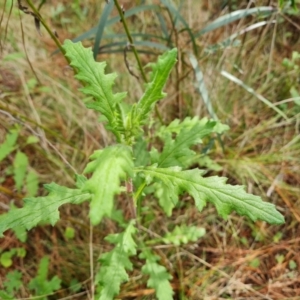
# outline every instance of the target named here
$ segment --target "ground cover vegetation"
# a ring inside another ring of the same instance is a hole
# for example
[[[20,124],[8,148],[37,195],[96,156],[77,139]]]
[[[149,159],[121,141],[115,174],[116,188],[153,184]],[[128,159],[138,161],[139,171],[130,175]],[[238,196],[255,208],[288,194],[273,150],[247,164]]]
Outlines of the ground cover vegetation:
[[[6,1],[3,6],[1,20],[0,106],[1,130],[0,159],[1,205],[0,230],[3,235],[0,245],[1,287],[0,296],[4,299],[296,299],[299,295],[299,206],[299,100],[299,34],[297,1],[279,1],[271,4],[267,1],[215,1],[85,1]]]

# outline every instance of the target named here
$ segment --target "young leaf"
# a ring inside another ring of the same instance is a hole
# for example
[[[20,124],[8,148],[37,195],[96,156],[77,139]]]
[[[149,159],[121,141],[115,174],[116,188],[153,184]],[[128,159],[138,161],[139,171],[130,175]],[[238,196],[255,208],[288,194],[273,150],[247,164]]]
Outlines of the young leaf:
[[[182,193],[181,192],[178,188],[179,187],[175,187],[172,189],[161,181],[158,181],[154,183],[154,189],[155,189],[154,193],[158,200],[160,205],[163,209],[167,216],[169,217],[172,215],[172,211],[178,202],[178,194]]]
[[[113,94],[112,89],[116,75],[115,73],[109,74],[104,73],[106,63],[104,62],[99,63],[94,61],[93,54],[91,48],[84,48],[81,43],[73,43],[69,40],[65,40],[63,47],[66,52],[66,56],[70,59],[72,68],[73,66],[78,74],[74,76],[86,85],[80,90],[85,94],[94,98],[95,102],[87,104],[87,107],[100,112],[106,117],[108,123],[107,128],[113,132],[119,141],[121,141],[120,131],[124,131],[124,122],[120,109],[119,104],[126,95],[126,93],[119,93]]]
[[[181,124],[178,120],[173,121],[168,127],[164,127],[160,129],[159,136],[163,140],[165,144],[162,152],[157,162],[158,167],[169,167],[174,166],[187,167],[190,160],[191,162],[191,157],[195,155],[195,152],[189,149],[192,146],[198,144],[202,142],[202,138],[214,132],[219,133],[229,128],[228,126],[220,124],[221,123],[215,121],[209,120],[205,118],[200,120],[196,117],[192,119],[187,117]],[[176,133],[177,135],[175,139],[172,139],[172,133]]]
[[[49,282],[48,279],[48,274],[49,258],[45,256],[41,259],[40,263],[37,276],[30,281],[28,286],[30,290],[34,290],[37,296],[38,295],[45,295],[50,294],[59,289],[60,289],[61,285],[61,280],[56,276],[54,276]],[[42,297],[44,298],[38,298],[41,299],[47,299],[47,297]]]
[[[16,187],[18,191],[20,191],[23,185],[23,181],[24,181],[27,170],[28,164],[28,159],[26,155],[22,152],[21,151],[17,151],[13,164],[14,168],[13,173],[14,171],[14,178]]]
[[[188,226],[184,224],[180,226],[176,226],[174,230],[172,232],[168,232],[163,238],[163,242],[167,244],[173,244],[177,246],[178,246],[182,244],[186,244],[191,241],[196,242],[197,240],[205,235],[205,229],[203,228],[198,227],[194,226]]]
[[[12,271],[11,271],[6,275],[5,280],[3,284],[6,290],[6,291],[9,295],[13,295],[13,293],[18,291],[23,285],[22,280],[22,273],[16,270]]]
[[[83,192],[79,189],[71,189],[60,186],[54,183],[44,185],[45,189],[49,191],[48,197],[24,198],[24,207],[11,210],[7,213],[0,216],[0,238],[7,229],[18,229],[21,227],[25,228],[29,230],[41,222],[48,222],[53,226],[59,219],[59,212],[58,208],[62,205],[67,203],[78,204],[90,198],[91,196],[88,192]]]
[[[73,278],[70,283],[69,288],[69,290],[73,293],[79,292],[81,290],[82,286],[83,285],[79,282],[78,281],[76,278]]]
[[[129,147],[122,145],[117,145],[108,147],[102,151],[98,151],[93,157],[95,160],[89,163],[83,173],[93,173],[92,177],[85,183],[83,190],[89,192],[93,195],[90,207],[90,218],[93,225],[97,224],[100,222],[104,215],[110,216],[113,209],[114,199],[114,195],[121,193],[120,184],[120,179],[124,179],[127,174],[132,174],[133,164],[131,151]]]
[[[252,195],[245,192],[243,186],[233,186],[226,183],[227,179],[223,177],[212,177],[204,178],[201,176],[203,172],[197,169],[183,171],[179,168],[157,168],[153,166],[138,170],[142,172],[149,178],[155,178],[159,180],[164,190],[164,201],[168,203],[170,208],[174,207],[173,201],[178,201],[178,195],[185,191],[191,195],[194,199],[198,210],[201,211],[208,201],[215,205],[219,215],[226,219],[229,214],[234,210],[239,214],[247,216],[253,221],[262,220],[272,224],[280,224],[284,223],[284,217],[276,210],[274,205],[270,203],[264,202],[257,196]]]
[[[99,300],[113,300],[115,295],[119,294],[120,288],[121,283],[128,281],[128,276],[126,270],[132,270],[132,264],[129,259],[129,257],[136,254],[136,245],[131,236],[135,234],[136,230],[134,225],[134,221],[131,221],[123,233],[111,235],[105,238],[116,245],[110,252],[102,254],[99,260],[101,264],[100,270],[96,276],[96,281],[99,285],[101,289],[100,296]]]
[[[7,293],[3,291],[0,291],[0,296],[1,298],[0,299],[3,300],[15,300],[15,297],[11,296]]]
[[[149,275],[149,279],[147,282],[147,286],[155,289],[157,298],[159,300],[173,300],[173,293],[172,288],[169,281],[173,277],[167,272],[166,268],[158,264],[157,262],[160,258],[152,253],[149,249],[144,249],[142,253],[140,254],[140,258],[146,259],[146,263],[142,268],[142,272],[147,275]]]
[[[19,132],[19,130],[15,129],[13,130],[11,130],[10,133],[9,132],[6,136],[5,142],[0,145],[0,162],[15,149],[15,144],[17,140]]]
[[[39,185],[38,177],[36,172],[32,170],[29,170],[28,174],[27,174],[25,182],[27,194],[27,196],[32,197],[30,196],[35,196],[37,193]]]
[[[9,251],[2,252],[0,258],[0,263],[4,268],[8,268],[12,266],[13,263],[12,258],[15,254],[15,249],[13,249]]]
[[[31,135],[27,138],[26,143],[26,145],[31,144],[37,143],[39,142],[39,138],[37,136]]]
[[[200,167],[200,168],[204,167],[205,169],[212,170],[218,172],[222,171],[223,169],[221,165],[220,165],[212,159],[206,155],[203,155],[198,158],[197,159],[196,161]]]
[[[133,124],[138,127],[146,122],[148,116],[154,103],[161,99],[165,97],[165,93],[162,91],[168,78],[171,71],[177,60],[177,49],[175,48],[160,56],[157,63],[151,64],[153,72],[152,72],[150,81],[151,82],[147,83],[145,92],[142,97],[139,101],[136,106],[133,107],[132,117],[133,119]]]

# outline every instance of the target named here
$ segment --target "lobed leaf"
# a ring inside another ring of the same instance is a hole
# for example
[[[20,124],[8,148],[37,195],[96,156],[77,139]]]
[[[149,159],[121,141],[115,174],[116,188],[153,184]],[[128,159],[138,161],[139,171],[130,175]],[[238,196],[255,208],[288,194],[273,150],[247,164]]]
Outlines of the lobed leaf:
[[[3,285],[6,289],[9,295],[12,295],[20,289],[23,285],[22,278],[22,273],[19,271],[15,270],[7,273],[6,277],[5,275],[5,280],[3,283]],[[0,296],[1,298],[1,293]],[[5,299],[7,298],[2,298]]]
[[[6,157],[13,151],[14,151],[16,142],[18,137],[19,131],[18,129],[13,129],[6,135],[6,139],[5,140],[0,146],[0,162]]]
[[[61,279],[58,278],[60,277],[55,276],[50,279],[52,280],[48,280],[49,257],[45,256],[41,259],[39,266],[37,276],[32,279],[31,280],[28,285],[28,286],[30,290],[34,290],[36,295],[44,296],[45,297],[39,299],[45,300],[47,299],[46,295],[51,294],[55,291],[61,288]]]
[[[110,216],[113,210],[114,200],[114,195],[121,193],[120,182],[121,179],[125,179],[126,174],[132,174],[133,162],[131,151],[129,147],[120,144],[108,147],[101,151],[97,151],[93,157],[95,160],[89,163],[84,171],[86,173],[93,173],[91,177],[84,185],[83,190],[92,194],[92,199],[90,205],[90,218],[93,225],[97,224],[100,222],[104,215]]]
[[[11,210],[7,213],[0,216],[0,238],[7,229],[17,229],[24,228],[28,230],[36,226],[41,222],[45,222],[54,225],[59,219],[59,212],[58,208],[64,204],[68,203],[79,204],[91,197],[90,193],[83,192],[79,189],[71,189],[60,186],[54,183],[44,185],[44,188],[49,192],[48,196],[42,197],[24,198],[24,207]]]
[[[85,85],[81,90],[84,94],[94,97],[95,101],[91,103],[86,104],[87,107],[100,112],[104,115],[108,122],[107,127],[110,130],[115,134],[118,140],[121,140],[120,131],[124,131],[123,121],[118,106],[123,98],[126,96],[126,93],[119,93],[113,94],[112,88],[115,79],[117,75],[115,73],[109,74],[104,73],[106,63],[104,62],[99,63],[94,61],[93,54],[91,48],[84,48],[81,43],[73,43],[69,40],[65,40],[63,47],[66,52],[66,56],[70,59],[71,66],[74,67],[77,73],[75,76],[78,80],[82,81]]]
[[[33,170],[29,170],[25,180],[25,184],[27,193],[27,196],[32,197],[30,196],[34,196],[37,194],[39,186],[39,182],[37,173]]]
[[[216,121],[209,120],[206,118],[199,120],[197,116],[192,119],[187,117],[184,121],[174,120],[168,127],[163,127],[159,130],[158,135],[165,144],[162,152],[159,156],[157,161],[158,167],[169,167],[174,166],[187,167],[189,162],[191,161],[191,157],[195,155],[195,152],[190,149],[191,146],[201,143],[203,138],[213,133],[219,133],[223,132],[229,128],[229,127],[220,123]],[[174,140],[172,137],[173,133],[177,134]]]
[[[178,202],[178,195],[183,192],[187,192],[192,196],[199,211],[201,211],[208,201],[215,205],[219,215],[226,219],[229,214],[234,211],[241,215],[249,217],[253,221],[260,220],[265,221],[271,224],[280,224],[284,223],[284,218],[275,208],[273,204],[262,201],[260,197],[246,193],[243,186],[234,186],[226,184],[227,178],[214,176],[214,177],[202,178],[203,172],[198,169],[183,171],[179,168],[159,168],[152,166],[139,170],[149,177],[154,178],[159,180],[164,192],[161,196],[168,205],[169,209],[174,207],[174,203]]]
[[[179,246],[182,244],[186,244],[189,242],[196,242],[197,240],[205,235],[205,229],[203,228],[198,227],[194,226],[188,226],[184,224],[180,226],[176,226],[174,230],[172,232],[168,232],[163,238],[163,242],[167,244],[173,244],[177,246]]]
[[[162,91],[168,78],[171,71],[177,60],[177,49],[175,48],[165,53],[158,58],[158,62],[151,64],[152,68],[152,72],[150,82],[146,84],[146,88],[145,92],[142,97],[139,101],[136,106],[133,107],[132,115],[133,121],[132,123],[139,127],[140,125],[145,123],[154,103],[161,99],[165,97],[165,93]]]
[[[149,275],[149,279],[147,282],[147,286],[155,289],[157,298],[159,300],[173,300],[173,291],[171,285],[169,281],[173,277],[167,272],[166,268],[158,264],[157,262],[160,258],[152,253],[149,249],[143,249],[142,253],[140,254],[140,258],[146,259],[146,262],[142,268],[142,273]]]
[[[13,296],[11,296],[7,293],[3,291],[0,291],[0,297],[1,297],[0,299],[3,300],[15,300],[15,297]]]
[[[29,164],[28,159],[28,157],[23,152],[19,151],[17,151],[13,164],[14,168],[13,172],[14,174],[14,179],[16,187],[18,191],[21,191],[26,174],[28,165]]]
[[[178,195],[182,192],[179,188],[178,186],[174,185],[172,189],[169,188],[171,187],[167,185],[162,182],[163,181],[161,181],[155,182],[154,187],[155,190],[154,193],[158,200],[160,205],[163,209],[167,216],[169,217],[173,214],[172,213],[173,208],[177,205],[179,199]],[[171,182],[168,183],[172,184]]]
[[[136,254],[136,245],[132,237],[136,232],[135,224],[132,220],[128,225],[124,232],[118,234],[110,235],[105,239],[117,245],[115,248],[109,252],[102,254],[99,260],[101,264],[100,270],[96,276],[96,281],[101,288],[100,296],[99,300],[107,300],[114,299],[114,296],[118,294],[120,290],[120,286],[122,282],[128,281],[128,275],[126,270],[132,270],[132,264],[129,259],[129,257]]]

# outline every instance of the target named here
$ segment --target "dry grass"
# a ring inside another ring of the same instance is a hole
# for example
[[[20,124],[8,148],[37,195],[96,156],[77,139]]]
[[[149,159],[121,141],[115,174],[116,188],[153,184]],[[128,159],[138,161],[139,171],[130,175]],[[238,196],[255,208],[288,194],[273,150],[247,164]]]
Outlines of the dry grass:
[[[218,174],[229,178],[229,183],[245,185],[248,192],[259,195],[267,201],[274,203],[285,216],[286,224],[282,226],[269,226],[262,222],[253,223],[234,214],[226,221],[218,217],[213,207],[207,206],[201,214],[195,210],[191,199],[185,197],[181,208],[175,210],[171,220],[167,218],[153,201],[147,202],[149,218],[153,222],[141,233],[145,238],[163,234],[178,224],[189,224],[206,228],[207,234],[200,242],[183,247],[157,247],[156,251],[162,258],[162,262],[173,275],[172,285],[176,293],[175,299],[274,299],[300,299],[300,237],[300,170],[299,107],[288,101],[284,109],[289,120],[283,119],[259,100],[255,95],[262,95],[274,104],[290,97],[287,76],[292,77],[281,64],[284,57],[290,57],[299,42],[299,34],[292,23],[284,20],[277,29],[273,26],[265,26],[246,35],[241,46],[219,50],[209,55],[203,50],[200,55],[199,61],[212,102],[219,118],[232,128],[224,137],[225,152],[217,143],[210,156],[223,167]],[[49,56],[55,47],[44,31],[42,37],[38,36],[31,17],[22,15],[21,23],[16,9],[11,15],[5,14],[1,24],[0,99],[0,109],[9,114],[0,114],[1,127],[10,128],[16,119],[21,120],[23,140],[34,131],[39,135],[40,143],[35,146],[25,148],[32,168],[38,172],[41,183],[54,181],[60,184],[72,185],[74,171],[81,173],[91,152],[112,142],[111,137],[97,121],[97,115],[84,107],[81,93],[76,91],[79,86],[61,55]],[[40,227],[31,231],[26,245],[20,242],[9,232],[0,243],[2,251],[17,247],[25,247],[28,255],[23,259],[16,259],[10,269],[0,268],[1,279],[9,271],[15,269],[21,270],[25,277],[24,287],[18,297],[29,297],[26,285],[35,274],[38,262],[45,254],[51,257],[51,272],[63,279],[66,288],[73,277],[82,282],[82,293],[76,299],[91,299],[87,291],[90,286],[89,262],[90,228],[88,224],[88,206],[67,207],[62,210],[62,219],[56,227]],[[179,116],[192,115],[207,116],[207,111],[194,86],[194,78],[191,68],[183,61],[183,55],[191,48],[186,43],[187,35],[178,33],[177,42],[182,56],[167,88],[168,98],[160,104],[160,111],[166,121]],[[87,8],[87,14],[76,15],[70,1],[53,1],[44,7],[41,14],[56,28],[61,40],[73,37],[96,25],[102,4],[90,0],[81,5]],[[142,86],[135,78],[128,76],[122,54],[99,55],[99,60],[108,60],[108,69],[120,74],[116,86],[119,91],[128,90],[132,100],[137,99],[142,91]],[[223,13],[209,1],[198,2],[186,1],[185,16],[192,28],[201,29],[205,23]],[[123,287],[119,299],[154,299],[154,292],[146,287],[139,273],[140,262],[136,259],[132,279]],[[209,45],[220,42],[237,30],[255,22],[255,18],[249,18],[203,36],[197,43],[203,49]],[[114,223],[108,221],[94,229],[93,238],[94,259],[109,246],[102,241],[104,236],[117,230]],[[150,32],[156,30],[157,21],[151,13],[144,13],[142,18],[131,19],[132,31]],[[20,206],[22,195],[15,195],[12,178],[6,178],[1,187],[10,192],[0,194],[0,201],[6,205],[13,200]],[[254,96],[219,74],[221,70],[226,70],[254,89]],[[68,225],[77,231],[74,240],[67,240],[63,232]],[[53,19],[53,11],[61,2],[66,10]],[[22,57],[6,61],[7,55],[17,52],[23,53]],[[67,290],[62,290],[51,299],[59,299],[69,294]],[[154,60],[153,56],[141,55],[144,63]],[[132,7],[131,1],[123,1],[126,8]],[[122,32],[122,24],[117,24],[116,31]],[[2,34],[7,23],[8,27],[6,36]],[[178,85],[178,79],[184,76],[183,80]]]

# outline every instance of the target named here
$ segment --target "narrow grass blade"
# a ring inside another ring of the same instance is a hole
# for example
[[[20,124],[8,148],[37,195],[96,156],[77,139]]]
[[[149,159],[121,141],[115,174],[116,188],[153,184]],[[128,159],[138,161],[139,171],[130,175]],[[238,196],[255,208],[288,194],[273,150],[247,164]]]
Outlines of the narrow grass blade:
[[[141,46],[159,50],[164,51],[169,50],[171,49],[163,44],[147,41],[134,41],[134,45],[137,46]],[[126,39],[125,41],[115,42],[114,42],[101,46],[100,51],[98,51],[102,53],[102,50],[105,49],[112,48],[118,46],[118,47],[122,47],[122,52],[124,52],[124,48],[127,44],[128,43]]]
[[[251,25],[233,34],[227,39],[223,42],[231,41],[238,37],[239,36],[256,29],[271,23],[276,23],[276,20],[274,20],[270,22],[268,21],[262,21]]]
[[[120,48],[112,49],[107,48],[106,50],[104,49],[99,52],[99,53],[104,54],[120,53],[124,54],[124,47]],[[157,52],[147,50],[139,49],[139,53],[141,54],[152,55],[156,56],[158,55]],[[127,52],[133,52],[132,50],[128,50]]]
[[[208,53],[213,53],[218,50],[227,48],[232,47],[236,47],[240,45],[240,40],[237,40],[236,38],[246,33],[266,25],[272,23],[276,23],[276,20],[272,20],[274,21],[262,21],[251,25],[233,34],[228,38],[216,44],[211,45],[205,48],[205,51]]]
[[[135,33],[131,34],[133,38],[135,46],[144,46],[150,48],[161,50],[162,52],[168,50],[172,48],[170,45],[168,46],[164,45],[166,44],[168,45],[168,40],[161,36],[147,34],[141,33]],[[125,34],[120,34],[110,33],[112,34],[103,35],[101,40],[108,40],[106,39],[112,40],[117,39],[117,42],[111,42],[103,45],[98,49],[98,53],[114,53],[118,52],[123,53],[124,49],[128,42],[127,35]],[[149,51],[144,51],[140,49],[139,52],[142,51],[141,53],[156,54],[156,53]],[[156,40],[160,40],[165,43],[150,42],[150,40]],[[116,52],[116,49],[112,49],[115,47],[121,47]],[[132,52],[129,49],[128,52]]]
[[[183,24],[185,28],[180,31],[187,31],[190,37],[190,41],[192,42],[193,46],[193,50],[195,55],[197,56],[198,52],[197,47],[195,40],[195,37],[191,29],[188,24],[184,18],[180,13],[178,9],[169,1],[171,0],[161,0],[161,2],[169,11],[173,16],[174,18],[174,20],[178,20],[179,21]]]
[[[161,40],[165,42],[168,42],[168,37],[159,36],[146,33],[131,33],[131,36],[136,39],[152,40],[154,39]],[[127,35],[123,33],[109,33],[111,34],[106,34],[102,36],[102,38],[103,40],[108,39],[118,39],[118,40],[122,39],[122,40],[127,38]]]
[[[256,92],[254,89],[248,86],[242,81],[231,74],[223,70],[222,69],[221,74],[223,76],[233,82],[242,87],[251,94],[257,98],[269,107],[275,111],[285,119],[288,120],[288,117],[279,109],[272,103],[267,99],[261,95],[257,93]]]
[[[211,117],[215,120],[218,120],[218,118],[215,113],[211,103],[207,89],[204,81],[204,77],[202,72],[198,64],[198,62],[196,58],[193,54],[189,53],[189,59],[194,71],[196,77],[197,87],[198,90],[209,113]]]
[[[212,54],[216,52],[217,51],[223,50],[229,48],[239,47],[241,44],[240,40],[235,40],[231,41],[228,39],[225,40],[219,43],[207,46],[204,50],[206,54]]]
[[[127,18],[131,16],[135,15],[143,11],[147,11],[147,10],[151,11],[155,10],[159,10],[161,8],[157,5],[139,5],[141,6],[137,6],[125,12],[124,17]],[[74,42],[82,41],[82,40],[90,38],[97,33],[98,26],[96,26],[77,37],[72,40]],[[119,22],[120,21],[120,17],[118,16],[116,16],[107,21],[106,26],[111,26]]]
[[[270,6],[265,6],[263,7],[257,7],[248,9],[238,10],[228,14],[220,17],[204,28],[196,33],[195,32],[194,38],[196,38],[204,34],[231,23],[238,20],[246,17],[253,14],[260,14],[266,16],[268,16],[272,14],[277,11],[276,9]]]
[[[114,1],[111,1],[107,3],[100,18],[99,23],[97,27],[97,31],[96,33],[94,45],[93,50],[93,54],[95,61],[99,50],[100,43],[102,38],[105,26],[106,26],[107,20],[112,10],[114,5]]]
[[[167,27],[165,19],[161,13],[159,12],[158,11],[156,15],[160,23],[161,29],[161,31],[166,39],[169,41],[170,40],[169,31]]]

